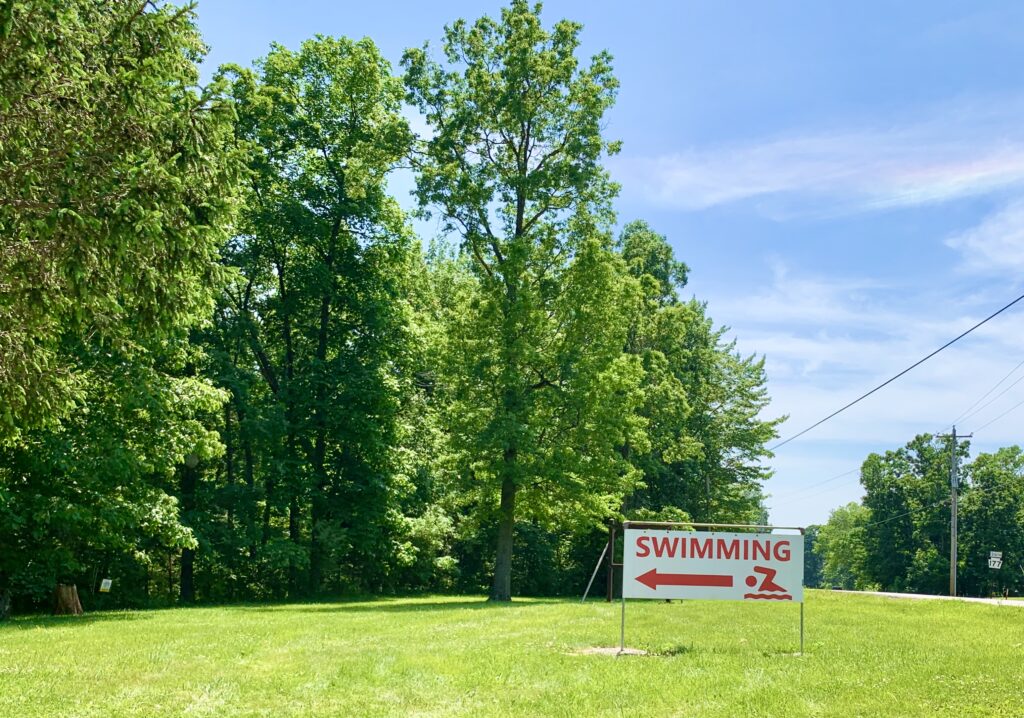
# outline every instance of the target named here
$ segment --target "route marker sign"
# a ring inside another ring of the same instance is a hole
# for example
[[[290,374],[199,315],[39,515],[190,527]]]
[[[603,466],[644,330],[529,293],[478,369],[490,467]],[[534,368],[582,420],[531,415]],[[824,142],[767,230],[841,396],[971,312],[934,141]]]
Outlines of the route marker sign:
[[[649,599],[689,599],[803,602],[803,563],[804,544],[802,535],[763,533],[735,533],[645,528],[627,528],[624,535],[623,597]]]
[[[994,569],[1000,569],[1002,562],[1002,552],[990,551],[989,562],[989,568]]]

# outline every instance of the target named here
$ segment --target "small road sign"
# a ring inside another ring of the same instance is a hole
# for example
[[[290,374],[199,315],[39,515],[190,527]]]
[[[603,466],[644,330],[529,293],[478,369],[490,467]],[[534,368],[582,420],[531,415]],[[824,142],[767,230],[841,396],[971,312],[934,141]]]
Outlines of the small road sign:
[[[989,558],[988,564],[990,569],[1001,569],[1002,562],[1002,558]]]
[[[626,528],[622,595],[627,598],[663,599],[759,600],[803,602],[803,535],[708,532]]]

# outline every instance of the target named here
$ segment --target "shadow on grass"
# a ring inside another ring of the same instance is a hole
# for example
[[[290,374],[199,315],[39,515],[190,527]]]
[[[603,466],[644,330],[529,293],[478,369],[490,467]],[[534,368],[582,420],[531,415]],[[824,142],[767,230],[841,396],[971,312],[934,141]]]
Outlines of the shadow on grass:
[[[41,628],[66,628],[86,626],[94,623],[135,621],[153,618],[169,610],[212,611],[295,614],[356,613],[373,613],[438,612],[462,610],[483,611],[497,611],[556,604],[560,599],[523,599],[510,602],[491,602],[484,598],[454,598],[450,600],[422,600],[415,597],[389,597],[385,598],[368,596],[315,603],[259,603],[205,604],[134,610],[110,611],[87,613],[80,616],[26,615],[0,622],[0,634],[11,631]]]
[[[429,612],[463,610],[484,611],[494,611],[548,605],[554,602],[550,600],[537,600],[502,602],[492,602],[482,599],[439,601],[424,601],[415,599],[391,598],[387,599],[375,598],[330,603],[257,605],[231,606],[228,610],[275,613],[375,613]]]
[[[81,616],[65,615],[61,616],[49,615],[37,615],[19,616],[0,622],[0,635],[8,631],[25,630],[40,628],[74,628],[91,625],[97,623],[138,621],[147,619],[154,615],[155,611],[108,611],[110,612],[87,613]]]

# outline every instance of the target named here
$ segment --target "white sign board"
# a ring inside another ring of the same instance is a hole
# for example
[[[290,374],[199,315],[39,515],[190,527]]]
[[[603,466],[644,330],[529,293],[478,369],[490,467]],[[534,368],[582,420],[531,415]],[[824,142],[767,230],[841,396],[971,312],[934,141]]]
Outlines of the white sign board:
[[[624,533],[623,594],[624,598],[748,600],[803,602],[803,535],[682,531],[627,528]]]
[[[990,551],[990,559],[1002,559],[1002,552],[996,551]]]
[[[108,578],[102,579],[99,591],[105,593],[111,591],[112,584],[112,580]]]
[[[1002,559],[1000,558],[990,558],[988,563],[990,569],[1001,569]]]

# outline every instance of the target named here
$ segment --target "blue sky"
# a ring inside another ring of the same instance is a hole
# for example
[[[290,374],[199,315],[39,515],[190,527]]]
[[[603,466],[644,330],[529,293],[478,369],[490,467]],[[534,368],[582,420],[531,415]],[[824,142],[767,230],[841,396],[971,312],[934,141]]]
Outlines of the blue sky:
[[[772,401],[768,415],[790,415],[782,436],[799,431],[941,345],[1024,290],[1024,3],[884,2],[546,2],[546,23],[565,17],[584,23],[583,53],[610,50],[622,86],[605,134],[624,142],[623,152],[608,163],[623,190],[617,205],[620,222],[643,217],[668,238],[692,272],[686,292],[708,302],[710,316],[731,329],[741,351],[766,355]],[[944,429],[1024,359],[1024,306],[1019,306],[860,405],[777,451],[768,488],[773,521],[799,526],[826,520],[830,509],[861,496],[855,470],[869,452],[896,448],[920,432]],[[499,12],[501,3],[200,0],[199,24],[211,49],[207,69],[224,62],[250,63],[275,41],[290,47],[315,34],[370,36],[396,66],[404,48],[438,41],[445,22]],[[1024,441],[1024,407],[997,418],[1024,399],[1024,365],[984,401],[1008,391],[958,424],[958,431],[976,430],[975,452]]]

